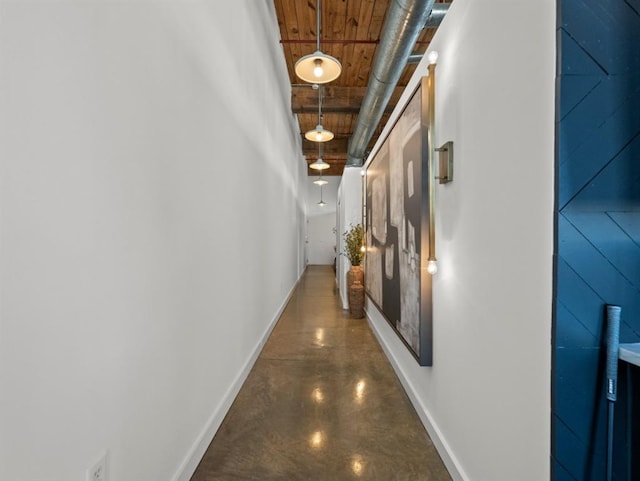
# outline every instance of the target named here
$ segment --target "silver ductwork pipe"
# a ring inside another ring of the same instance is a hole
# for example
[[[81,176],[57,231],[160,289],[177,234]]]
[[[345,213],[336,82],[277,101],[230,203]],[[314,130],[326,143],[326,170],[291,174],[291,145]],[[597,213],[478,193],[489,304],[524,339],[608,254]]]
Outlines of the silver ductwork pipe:
[[[427,20],[425,24],[425,28],[437,28],[440,24],[448,11],[451,3],[435,3],[432,8],[431,13]]]
[[[408,57],[407,62],[407,64],[416,64],[420,62],[423,56],[423,54],[419,53],[417,54],[412,54]]]
[[[424,28],[437,28],[440,24],[444,18],[450,7],[451,3],[435,3],[433,8]],[[420,62],[424,54],[418,53],[414,53],[409,56],[407,60],[407,64],[416,64]]]
[[[422,30],[426,25],[434,6],[434,0],[393,0],[389,8],[372,68],[366,93],[361,106],[354,132],[349,140],[346,166],[362,166],[367,146],[379,122],[390,99],[409,57]]]

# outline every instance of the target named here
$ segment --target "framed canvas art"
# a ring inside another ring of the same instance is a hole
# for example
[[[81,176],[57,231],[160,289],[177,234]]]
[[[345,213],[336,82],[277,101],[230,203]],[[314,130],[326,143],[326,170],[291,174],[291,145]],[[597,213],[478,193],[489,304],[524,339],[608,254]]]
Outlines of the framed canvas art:
[[[366,231],[365,284],[368,297],[379,309],[421,365],[425,366],[432,365],[432,279],[426,270],[429,247],[429,174],[428,150],[429,134],[429,86],[428,77],[423,77],[417,88],[410,97],[402,112],[379,149],[366,165]]]

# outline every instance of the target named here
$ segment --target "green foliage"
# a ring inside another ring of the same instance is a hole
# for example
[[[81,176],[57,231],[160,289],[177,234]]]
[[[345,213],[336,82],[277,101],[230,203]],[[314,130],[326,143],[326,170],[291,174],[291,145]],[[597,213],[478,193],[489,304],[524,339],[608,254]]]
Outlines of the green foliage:
[[[345,242],[346,250],[344,254],[349,260],[352,266],[359,266],[364,258],[364,252],[362,248],[364,244],[364,228],[360,223],[355,226],[351,226],[351,228],[343,234]]]

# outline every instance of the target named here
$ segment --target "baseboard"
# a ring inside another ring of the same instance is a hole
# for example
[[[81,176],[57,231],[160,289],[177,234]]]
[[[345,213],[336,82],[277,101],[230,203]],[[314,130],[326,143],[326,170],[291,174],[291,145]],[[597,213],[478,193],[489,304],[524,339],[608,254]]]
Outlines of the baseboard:
[[[232,404],[249,374],[278,320],[284,311],[302,277],[302,272],[298,279],[289,292],[249,357],[207,422],[204,428],[188,452],[176,473],[170,480],[174,481],[189,481],[192,476],[219,428]]]
[[[388,342],[378,326],[372,319],[369,312],[366,310],[366,317],[371,328],[405,390],[421,421],[425,428],[438,452],[451,476],[453,481],[470,481],[447,442],[441,431],[417,393],[412,381],[402,367]]]

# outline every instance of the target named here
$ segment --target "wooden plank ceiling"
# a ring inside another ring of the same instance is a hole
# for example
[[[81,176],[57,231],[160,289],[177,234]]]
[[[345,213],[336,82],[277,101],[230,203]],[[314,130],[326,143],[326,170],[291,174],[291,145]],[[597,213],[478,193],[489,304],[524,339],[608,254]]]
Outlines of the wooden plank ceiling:
[[[320,46],[322,51],[337,58],[343,66],[342,74],[336,80],[323,86],[322,123],[324,128],[334,132],[336,138],[322,145],[324,161],[330,164],[331,168],[324,171],[323,175],[341,175],[347,158],[347,144],[355,126],[360,106],[365,93],[373,60],[375,55],[390,0],[322,0],[321,5],[321,25]],[[309,165],[318,158],[318,144],[304,139],[304,132],[315,128],[318,123],[318,109],[319,93],[295,75],[294,66],[299,58],[316,50],[316,0],[274,0],[281,36],[281,42],[292,86],[291,108],[297,115],[303,143],[303,153]],[[371,149],[395,106],[400,95],[415,69],[415,64],[408,64],[401,76],[392,98],[369,144]],[[436,29],[423,29],[413,53],[424,53]],[[318,172],[308,168],[308,175],[317,176]]]

